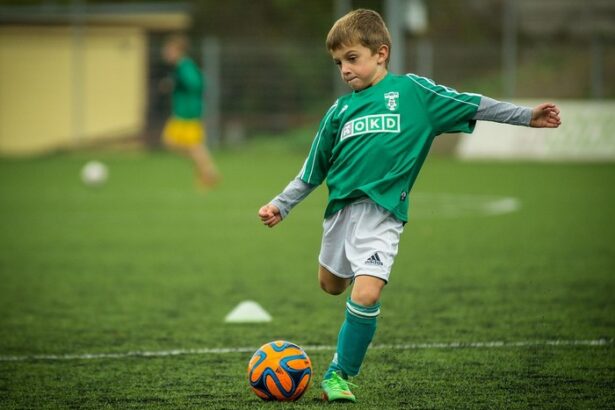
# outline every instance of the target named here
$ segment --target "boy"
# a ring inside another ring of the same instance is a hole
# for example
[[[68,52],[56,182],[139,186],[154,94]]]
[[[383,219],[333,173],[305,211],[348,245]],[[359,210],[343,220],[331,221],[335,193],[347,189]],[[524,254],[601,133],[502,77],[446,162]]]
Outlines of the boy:
[[[162,54],[165,61],[175,67],[172,82],[172,116],[167,122],[163,131],[163,140],[166,146],[174,150],[188,155],[194,163],[199,181],[206,186],[213,186],[218,182],[219,177],[210,155],[204,144],[205,134],[201,121],[204,80],[198,67],[186,54],[188,46],[187,37],[176,35],[169,38],[164,44]]]
[[[350,296],[347,300],[345,318],[339,331],[336,353],[322,380],[325,400],[357,400],[349,388],[348,377],[357,375],[375,331],[381,292],[388,280],[408,211],[408,194],[426,157],[434,137],[445,132],[473,132],[476,120],[487,120],[525,126],[555,128],[560,125],[559,110],[554,104],[542,104],[532,109],[499,102],[476,94],[460,93],[413,74],[395,75],[386,72],[391,45],[388,30],[379,14],[370,10],[359,9],[349,13],[335,23],[327,36],[326,45],[343,79],[354,91],[338,99],[325,115],[300,173],[276,198],[259,210],[259,216],[265,225],[273,227],[286,217],[291,209],[326,179],[329,190],[319,262],[319,279],[322,290],[337,296],[353,283]]]

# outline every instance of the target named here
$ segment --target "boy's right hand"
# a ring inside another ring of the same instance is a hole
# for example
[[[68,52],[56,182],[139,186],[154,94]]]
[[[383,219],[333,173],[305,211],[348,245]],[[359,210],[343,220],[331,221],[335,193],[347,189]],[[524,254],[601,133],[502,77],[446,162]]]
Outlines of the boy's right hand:
[[[264,224],[271,228],[278,224],[283,219],[278,208],[270,203],[260,208],[258,213],[261,220]]]

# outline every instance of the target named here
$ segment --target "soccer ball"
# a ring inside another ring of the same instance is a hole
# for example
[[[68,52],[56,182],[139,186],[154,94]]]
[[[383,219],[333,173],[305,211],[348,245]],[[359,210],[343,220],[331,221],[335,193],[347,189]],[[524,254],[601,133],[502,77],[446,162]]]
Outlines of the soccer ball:
[[[88,161],[84,166],[81,171],[81,178],[83,183],[88,186],[99,186],[105,183],[108,177],[108,170],[106,166],[102,163],[98,161]]]
[[[262,346],[255,352],[248,364],[248,376],[250,385],[257,396],[264,400],[291,401],[298,400],[306,391],[310,383],[312,372],[311,362],[304,350],[300,347],[287,341],[273,341]]]

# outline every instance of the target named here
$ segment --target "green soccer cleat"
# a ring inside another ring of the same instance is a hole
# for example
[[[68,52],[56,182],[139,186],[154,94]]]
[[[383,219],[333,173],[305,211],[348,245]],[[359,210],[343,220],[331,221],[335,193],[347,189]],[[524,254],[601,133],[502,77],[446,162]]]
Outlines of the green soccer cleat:
[[[323,380],[321,384],[323,391],[323,399],[330,402],[335,401],[347,401],[356,402],[356,396],[349,390],[349,385],[357,386],[340,377],[335,371],[329,378]]]

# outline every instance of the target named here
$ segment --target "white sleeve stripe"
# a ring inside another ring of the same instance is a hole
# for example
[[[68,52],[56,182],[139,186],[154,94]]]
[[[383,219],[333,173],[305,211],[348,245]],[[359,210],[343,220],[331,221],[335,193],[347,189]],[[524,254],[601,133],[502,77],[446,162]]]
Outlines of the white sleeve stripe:
[[[416,83],[416,84],[425,89],[441,97],[450,99],[466,104],[474,106],[478,108],[480,106],[477,104],[466,101],[464,101],[454,97],[442,94],[425,86],[419,82],[409,74],[405,75]],[[473,94],[465,93],[468,95],[474,95],[478,96],[478,94]],[[456,94],[461,95],[461,92]]]
[[[297,178],[302,178],[303,174],[304,174],[308,159],[306,158],[297,176]]]
[[[310,157],[308,157],[308,161],[311,156],[312,158],[312,164],[310,172],[307,178],[307,182],[311,181],[311,177],[314,169],[315,163],[315,158],[312,157],[312,152],[310,152]],[[320,140],[320,132],[319,130],[315,139],[316,143],[315,147],[313,151],[315,156],[318,149],[319,144]],[[308,171],[305,168],[303,177],[305,177],[305,171]],[[307,162],[306,160],[306,164],[307,166]]]
[[[326,116],[322,126],[319,130],[315,138],[315,145],[313,144],[311,151],[310,149],[310,154],[304,165],[303,177],[305,177],[306,166],[308,161],[312,155],[312,150],[315,157],[320,141],[322,132],[334,111],[337,106],[337,101],[329,110]],[[312,164],[310,172],[308,178],[307,176],[307,181],[310,181],[314,168],[316,162],[314,157],[312,159]]]

